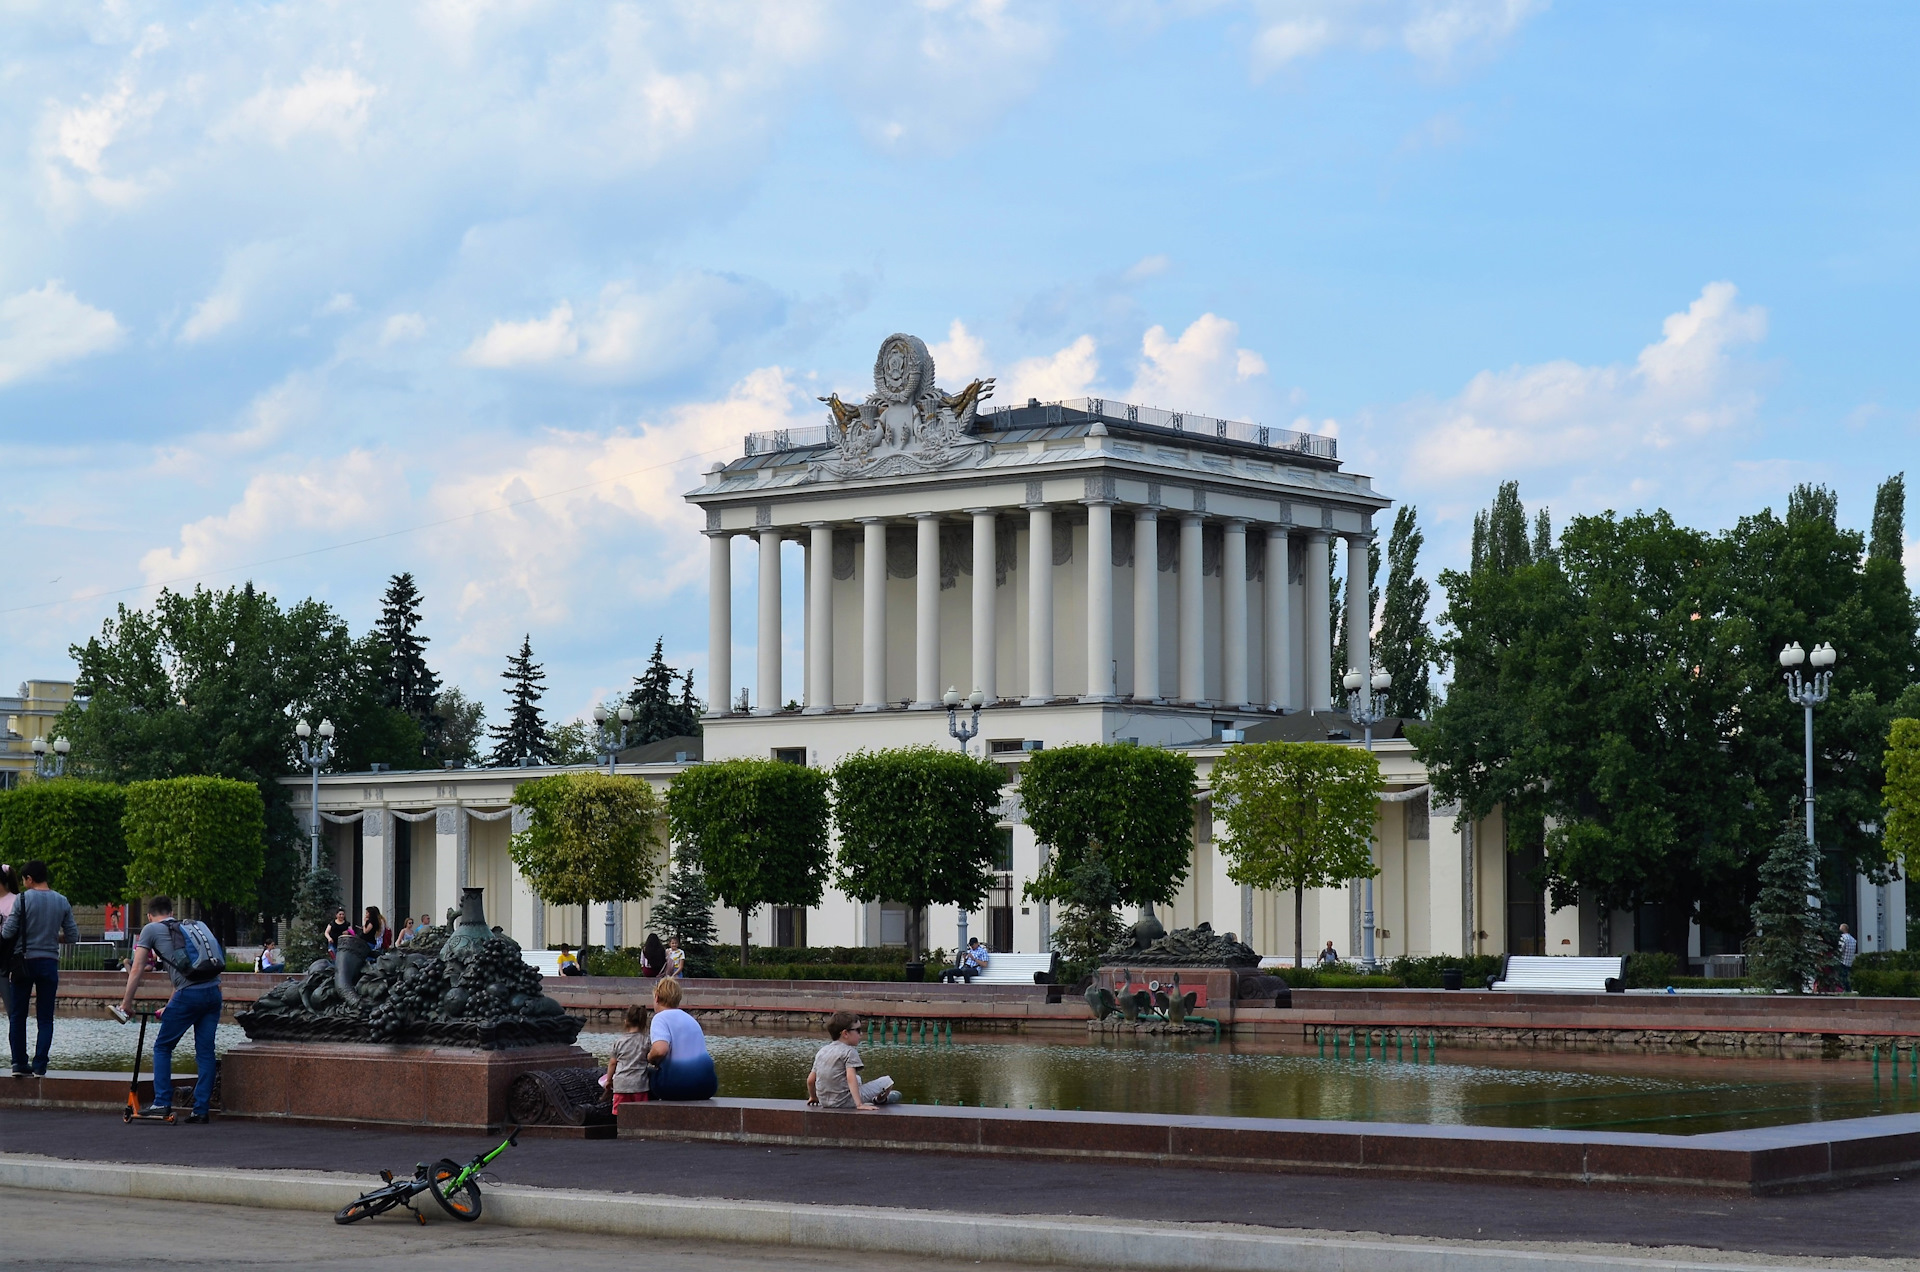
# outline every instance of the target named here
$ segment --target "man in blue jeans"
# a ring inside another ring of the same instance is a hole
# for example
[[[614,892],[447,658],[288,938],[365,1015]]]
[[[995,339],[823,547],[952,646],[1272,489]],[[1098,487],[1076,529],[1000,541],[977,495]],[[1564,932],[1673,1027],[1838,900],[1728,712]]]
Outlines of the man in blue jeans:
[[[171,1109],[173,1096],[172,1061],[175,1046],[189,1028],[193,1029],[197,1072],[193,1113],[185,1120],[191,1124],[207,1124],[216,1071],[216,1030],[223,1004],[220,976],[193,983],[176,964],[187,943],[178,921],[174,919],[171,899],[163,896],[150,899],[146,907],[150,920],[140,931],[119,1013],[124,1017],[132,1012],[137,991],[147,967],[156,963],[165,968],[175,989],[159,1014],[161,1025],[153,1048],[153,1100],[147,1112]]]
[[[78,943],[78,930],[67,898],[49,888],[49,868],[43,861],[29,861],[20,870],[25,886],[0,929],[0,938],[14,938],[25,967],[11,978],[12,1002],[8,1018],[13,1077],[45,1076],[48,1068],[57,995],[60,943]],[[35,1005],[36,1037],[31,1068],[27,1056],[27,1013],[30,994]]]

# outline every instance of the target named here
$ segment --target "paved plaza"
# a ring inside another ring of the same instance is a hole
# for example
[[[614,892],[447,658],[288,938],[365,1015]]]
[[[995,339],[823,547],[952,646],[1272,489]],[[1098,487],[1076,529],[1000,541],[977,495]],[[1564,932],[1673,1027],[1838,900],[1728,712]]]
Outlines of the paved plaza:
[[[1490,1185],[1348,1180],[1197,1170],[1019,1161],[972,1162],[871,1151],[799,1149],[633,1140],[599,1141],[526,1138],[496,1164],[501,1183],[679,1196],[827,1205],[855,1204],[967,1213],[1069,1215],[1091,1218],[1248,1224],[1271,1228],[1578,1249],[1633,1247],[1673,1258],[1672,1248],[1766,1256],[1801,1266],[1869,1266],[1864,1259],[1920,1269],[1920,1233],[1902,1219],[1920,1205],[1920,1181],[1900,1181],[1829,1193],[1760,1198],[1535,1189]],[[81,1160],[231,1167],[316,1169],[367,1173],[446,1155],[463,1158],[485,1141],[475,1136],[298,1128],[227,1120],[212,1127],[124,1126],[108,1114],[0,1110],[0,1151]],[[384,1232],[404,1225],[380,1223],[342,1232],[318,1215],[289,1213],[275,1218],[275,1227],[312,1225],[334,1255],[351,1243],[409,1240]],[[811,1267],[812,1254],[756,1251],[744,1266]],[[445,1240],[481,1241],[484,1249],[512,1250],[516,1235],[483,1227]],[[835,1257],[838,1266],[889,1266],[859,1262]],[[435,1225],[420,1232],[445,1234],[452,1225]],[[370,1252],[404,1247],[353,1244]],[[113,1261],[89,1252],[86,1262]]]

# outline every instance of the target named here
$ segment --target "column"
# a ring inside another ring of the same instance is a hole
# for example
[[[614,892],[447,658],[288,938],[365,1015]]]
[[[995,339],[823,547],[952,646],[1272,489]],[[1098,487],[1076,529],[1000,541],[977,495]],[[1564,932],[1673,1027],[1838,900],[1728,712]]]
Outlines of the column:
[[[1248,702],[1248,630],[1246,560],[1246,521],[1236,519],[1225,522],[1222,560],[1223,632],[1222,644],[1223,700],[1229,706],[1245,706]]]
[[[878,518],[864,518],[860,520],[864,528],[863,567],[862,701],[859,710],[876,711],[884,708],[886,697],[886,523]]]
[[[1135,511],[1134,596],[1134,699],[1138,701],[1156,701],[1160,699],[1160,674],[1157,509],[1142,507]]]
[[[1202,570],[1203,518],[1197,514],[1186,514],[1181,520],[1178,568],[1179,697],[1183,702],[1205,704],[1204,663],[1204,596]]]
[[[1371,669],[1370,633],[1372,617],[1369,548],[1370,535],[1362,534],[1347,536],[1347,587],[1346,592],[1347,672],[1358,672],[1361,678],[1359,700],[1363,707],[1371,708]]]
[[[733,700],[732,665],[730,533],[715,530],[706,532],[710,543],[708,691],[710,714],[723,715],[730,713]]]
[[[934,709],[941,699],[939,610],[940,570],[939,554],[940,520],[933,513],[916,514],[915,636],[916,647],[914,709]]]
[[[758,571],[759,575],[757,656],[758,670],[756,690],[758,699],[754,714],[771,714],[779,711],[784,704],[781,687],[781,588],[780,561],[781,531],[773,528],[762,528],[759,533]]]
[[[1088,502],[1087,569],[1087,631],[1086,635],[1087,681],[1084,701],[1111,701],[1114,695],[1113,642],[1112,504],[1097,500]]]
[[[391,815],[383,810],[366,810],[361,817],[362,834],[361,891],[364,905],[378,906],[383,914],[387,916],[396,931],[403,916],[393,914],[395,855],[394,849],[395,837],[391,828]]]
[[[1329,535],[1325,530],[1313,530],[1306,535],[1305,584],[1303,602],[1306,608],[1305,621],[1306,705],[1310,710],[1329,711],[1332,705],[1331,684],[1330,574]]]
[[[996,513],[990,509],[970,509],[973,520],[973,574],[972,655],[974,687],[983,691],[989,703],[996,699]]]
[[[1289,579],[1290,541],[1286,526],[1268,526],[1264,590],[1265,614],[1264,631],[1266,696],[1269,707],[1290,710],[1296,708],[1292,693],[1293,655],[1291,640],[1292,622]]]
[[[808,713],[831,712],[834,702],[832,573],[833,526],[824,522],[806,523],[810,533],[809,553],[808,629],[806,636],[807,695],[804,709]]]
[[[1054,694],[1053,653],[1054,625],[1052,545],[1053,534],[1052,509],[1042,505],[1031,505],[1029,509],[1029,538],[1028,693],[1026,701],[1032,705],[1050,701]]]
[[[447,909],[457,909],[460,903],[460,887],[464,871],[465,836],[464,825],[467,819],[464,809],[452,806],[440,806],[432,823],[435,830],[434,893],[432,906],[421,906],[416,899],[415,906],[432,915],[436,924],[445,922]],[[415,823],[416,834],[426,823]]]

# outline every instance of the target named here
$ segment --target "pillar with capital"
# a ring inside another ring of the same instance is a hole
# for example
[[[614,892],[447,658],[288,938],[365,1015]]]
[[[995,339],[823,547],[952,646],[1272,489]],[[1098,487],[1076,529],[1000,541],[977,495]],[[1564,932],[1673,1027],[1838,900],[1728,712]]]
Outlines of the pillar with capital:
[[[939,702],[942,691],[939,683],[941,646],[939,626],[940,565],[939,560],[940,521],[935,513],[916,514],[916,600],[915,627],[916,647],[914,709],[933,709]]]
[[[1029,505],[1028,632],[1028,692],[1024,701],[1030,704],[1044,703],[1052,699],[1054,692],[1053,640],[1054,636],[1054,599],[1052,553],[1052,509],[1044,504]]]
[[[1306,704],[1310,710],[1327,711],[1332,708],[1331,647],[1331,562],[1329,548],[1329,534],[1324,528],[1308,531],[1305,541],[1305,620]]]
[[[1134,518],[1135,545],[1134,560],[1134,700],[1144,702],[1160,701],[1160,618],[1159,613],[1157,509],[1147,505],[1136,510]]]
[[[1086,701],[1112,701],[1115,695],[1113,619],[1112,503],[1104,498],[1088,499],[1087,566],[1087,631],[1086,654],[1087,668]]]
[[[862,696],[859,710],[876,711],[884,707],[886,699],[885,673],[886,669],[886,523],[880,518],[861,518],[864,531],[863,561],[862,652]]]
[[[997,526],[995,509],[969,509],[973,526],[972,559],[973,563],[972,662],[975,687],[982,691],[990,703],[997,698],[996,543]]]
[[[1203,517],[1196,512],[1181,517],[1178,569],[1179,699],[1197,705],[1206,705],[1204,642],[1204,594],[1202,568],[1203,544]]]
[[[808,561],[809,580],[806,643],[807,679],[805,709],[806,713],[824,713],[834,708],[832,569],[833,526],[825,522],[811,522],[806,524],[810,534]]]
[[[1222,697],[1225,704],[1236,708],[1249,703],[1248,643],[1249,639],[1246,540],[1247,521],[1235,518],[1224,524],[1222,566]]]
[[[1290,578],[1290,538],[1286,525],[1267,526],[1265,581],[1263,585],[1266,699],[1270,707],[1290,710],[1298,707],[1292,692],[1294,662],[1292,605]]]
[[[1370,647],[1371,610],[1370,533],[1346,535],[1347,554],[1346,629],[1347,672],[1359,672],[1358,704],[1364,709],[1370,709],[1371,652]]]
[[[781,684],[781,579],[780,566],[781,530],[763,526],[758,532],[758,585],[757,690],[759,702],[753,710],[754,714],[774,714],[783,708]]]
[[[728,715],[732,705],[732,664],[730,534],[723,530],[711,529],[705,532],[710,542],[709,602],[708,714]]]

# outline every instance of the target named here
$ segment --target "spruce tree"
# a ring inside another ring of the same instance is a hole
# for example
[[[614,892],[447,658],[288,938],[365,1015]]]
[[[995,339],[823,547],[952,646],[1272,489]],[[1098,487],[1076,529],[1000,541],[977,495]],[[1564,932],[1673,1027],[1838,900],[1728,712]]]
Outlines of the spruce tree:
[[[1440,660],[1437,645],[1425,618],[1430,599],[1429,584],[1418,574],[1418,558],[1425,538],[1417,525],[1417,509],[1407,504],[1397,511],[1387,549],[1389,569],[1378,643],[1378,661],[1394,678],[1385,706],[1394,715],[1405,718],[1425,719],[1433,708],[1430,673]]]
[[[634,715],[629,734],[629,745],[640,745],[671,737],[698,734],[700,725],[691,700],[691,673],[687,673],[683,690],[676,700],[674,689],[680,674],[663,661],[663,639],[657,639],[649,664],[641,676],[636,677],[626,700]]]
[[[1757,985],[1798,993],[1813,985],[1826,965],[1831,962],[1837,938],[1828,933],[1824,909],[1814,909],[1808,905],[1809,888],[1815,888],[1815,848],[1805,837],[1804,823],[1790,815],[1783,824],[1770,852],[1760,868],[1760,892],[1750,911],[1754,931],[1746,943],[1747,972]]]
[[[403,711],[421,725],[430,738],[434,735],[435,701],[441,682],[428,666],[424,656],[428,638],[418,633],[421,597],[412,574],[405,572],[393,576],[383,597],[381,615],[375,631],[387,650],[386,664],[381,674],[384,705]]]
[[[314,871],[304,869],[294,897],[292,922],[284,946],[287,968],[303,973],[313,962],[329,958],[324,930],[342,904],[340,880],[332,870],[323,865]]]
[[[544,669],[532,660],[529,635],[525,636],[519,653],[508,657],[506,670],[501,677],[510,684],[508,716],[505,724],[488,728],[496,743],[491,759],[494,767],[515,766],[524,755],[539,763],[551,762],[552,752],[548,732],[538,704],[544,695]]]
[[[691,854],[683,851],[676,861],[665,888],[652,907],[648,927],[663,938],[677,938],[687,959],[687,974],[697,976],[717,975],[717,930],[712,917],[713,901],[704,876]]]

